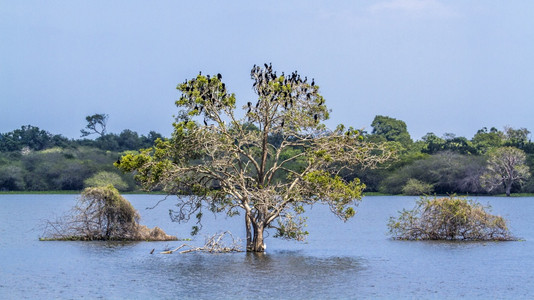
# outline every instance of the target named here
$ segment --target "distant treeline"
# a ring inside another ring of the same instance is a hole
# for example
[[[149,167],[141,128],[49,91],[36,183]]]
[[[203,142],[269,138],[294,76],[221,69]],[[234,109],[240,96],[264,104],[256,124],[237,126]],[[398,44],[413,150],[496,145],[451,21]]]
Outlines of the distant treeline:
[[[504,193],[506,185],[489,190],[484,184],[482,179],[489,166],[489,161],[496,150],[505,147],[514,147],[526,156],[525,165],[530,175],[534,169],[534,145],[529,138],[530,133],[526,128],[479,129],[471,139],[448,133],[438,138],[434,133],[427,133],[421,140],[413,141],[407,129],[405,122],[385,116],[376,116],[371,126],[372,131],[365,133],[365,140],[372,142],[386,142],[398,144],[398,159],[380,166],[376,169],[359,169],[355,166],[355,172],[342,174],[346,179],[359,178],[367,185],[366,191],[394,194],[419,194],[426,193],[449,194],[453,193],[472,194]],[[52,134],[35,126],[28,125],[7,133],[0,134],[0,190],[18,191],[27,190],[37,191],[44,190],[80,190],[98,180],[119,180],[123,190],[133,190],[138,189],[131,174],[121,174],[113,165],[120,155],[126,152],[151,147],[157,138],[163,138],[161,134],[152,131],[145,136],[127,129],[118,134],[106,134],[104,130],[98,131],[99,137],[95,139],[68,139],[60,135]],[[512,192],[534,193],[534,175],[524,180],[513,181]],[[276,144],[276,136],[272,136],[270,141]],[[282,173],[277,180],[285,180]]]
[[[127,129],[118,134],[104,134],[93,140],[85,138],[81,139],[69,139],[61,135],[53,134],[34,126],[28,125],[12,131],[0,134],[0,191],[39,191],[62,190],[81,190],[96,179],[111,176],[115,180],[120,180],[118,184],[124,190],[134,190],[138,188],[135,183],[131,174],[121,174],[112,164],[126,151],[134,151],[152,146],[157,138],[162,138],[161,134],[152,131],[146,136]]]
[[[136,150],[151,147],[157,138],[162,138],[161,134],[151,131],[147,136],[141,135],[134,131],[127,129],[123,130],[120,134],[104,134],[95,139],[70,139],[58,134],[52,134],[35,126],[27,125],[18,129],[5,133],[0,133],[0,152],[4,152],[21,151],[25,149],[37,151],[55,147],[66,148],[75,148],[80,146],[93,147],[103,150],[114,151]]]
[[[417,194],[426,193],[449,194],[455,193],[466,194],[474,194],[501,193],[505,192],[505,184],[489,189],[483,182],[483,175],[491,168],[490,159],[495,156],[496,150],[511,147],[526,156],[525,164],[530,175],[534,169],[534,145],[529,138],[530,132],[525,128],[516,129],[507,127],[501,131],[493,127],[489,129],[485,127],[477,131],[471,139],[447,133],[440,137],[431,132],[425,135],[421,140],[413,141],[408,132],[405,122],[385,116],[376,116],[371,126],[373,130],[367,136],[367,140],[397,142],[400,147],[398,160],[374,170],[361,170],[352,175],[361,179],[367,186],[367,191],[373,191],[391,194]],[[512,192],[534,193],[534,178],[531,176],[525,180],[517,180],[513,182]]]

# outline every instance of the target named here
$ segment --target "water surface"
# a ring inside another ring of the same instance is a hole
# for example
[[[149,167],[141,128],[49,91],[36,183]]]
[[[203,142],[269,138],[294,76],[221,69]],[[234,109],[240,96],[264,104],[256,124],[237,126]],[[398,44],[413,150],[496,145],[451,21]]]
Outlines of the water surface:
[[[417,197],[366,197],[360,205],[356,217],[344,223],[331,214],[327,207],[316,206],[307,212],[310,236],[305,244],[266,237],[267,252],[263,254],[234,253],[230,254],[207,254],[199,253],[163,255],[158,252],[176,247],[185,242],[146,242],[124,243],[90,242],[38,242],[42,221],[63,214],[76,202],[76,195],[0,195],[0,299],[82,299],[148,299],[241,299],[255,297],[259,299],[428,298],[449,299],[461,297],[513,299],[534,297],[534,198],[476,198],[479,202],[492,204],[493,212],[507,218],[515,235],[526,239],[521,242],[412,242],[391,240],[386,234],[388,218],[403,208],[412,208]],[[151,227],[160,226],[168,233],[188,239],[192,224],[180,224],[169,222],[168,210],[173,204],[171,198],[150,211],[145,209],[164,197],[156,195],[125,195],[142,214],[142,223]],[[244,237],[243,217],[228,218],[208,216],[200,236],[188,244],[203,245],[203,234],[211,234],[229,229],[235,236]]]

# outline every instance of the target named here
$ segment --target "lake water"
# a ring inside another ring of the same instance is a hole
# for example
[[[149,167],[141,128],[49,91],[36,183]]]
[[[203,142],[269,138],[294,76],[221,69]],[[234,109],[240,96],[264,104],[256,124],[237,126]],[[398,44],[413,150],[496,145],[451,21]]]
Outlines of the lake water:
[[[345,223],[333,216],[326,207],[317,206],[308,211],[309,237],[305,244],[266,237],[267,252],[263,254],[234,253],[228,254],[210,254],[198,253],[163,255],[158,252],[187,243],[201,246],[204,241],[202,236],[227,230],[244,239],[243,217],[225,218],[221,215],[207,218],[201,236],[190,242],[147,242],[125,243],[90,242],[39,242],[43,219],[53,219],[67,211],[76,201],[76,195],[0,195],[0,299],[7,299],[238,299],[253,298],[260,299],[397,299],[401,298],[430,299],[480,298],[517,299],[534,298],[534,198],[473,198],[484,204],[491,203],[494,213],[508,218],[513,234],[526,240],[519,242],[412,242],[391,240],[387,235],[387,220],[399,210],[413,207],[416,197],[365,197],[359,207],[356,217]],[[168,233],[187,239],[192,224],[180,224],[169,222],[168,209],[173,207],[172,199],[168,199],[155,209],[145,210],[164,197],[157,195],[125,195],[142,214],[141,223],[150,226],[160,226]]]

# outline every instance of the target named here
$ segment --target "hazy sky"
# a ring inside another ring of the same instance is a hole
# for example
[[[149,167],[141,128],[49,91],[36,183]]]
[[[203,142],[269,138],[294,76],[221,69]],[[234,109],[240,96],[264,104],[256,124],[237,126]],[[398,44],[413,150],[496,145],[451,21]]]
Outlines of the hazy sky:
[[[239,107],[254,97],[249,73],[253,65],[271,61],[274,69],[287,74],[295,70],[309,78],[314,78],[332,112],[329,127],[341,123],[368,130],[375,115],[385,115],[405,121],[413,138],[418,140],[429,131],[440,136],[447,132],[470,138],[482,127],[525,127],[534,132],[534,1],[495,1],[395,0],[373,1],[192,1],[0,1],[0,132],[4,133],[28,124],[75,139],[86,124],[85,116],[100,113],[109,114],[108,132],[118,133],[127,128],[146,135],[152,129],[169,137],[172,130],[173,115],[178,114],[173,102],[180,97],[175,85],[198,74],[222,74],[228,89],[237,95]]]

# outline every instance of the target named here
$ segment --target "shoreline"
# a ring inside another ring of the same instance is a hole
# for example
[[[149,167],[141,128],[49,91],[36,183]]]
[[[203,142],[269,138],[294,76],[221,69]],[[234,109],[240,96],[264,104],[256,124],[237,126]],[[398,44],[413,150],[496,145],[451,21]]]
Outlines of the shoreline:
[[[0,191],[0,195],[22,195],[26,194],[31,195],[58,195],[62,194],[69,195],[73,195],[80,194],[82,191],[72,190],[59,190],[57,191]],[[414,195],[392,194],[388,194],[377,192],[370,192],[362,194],[362,197],[389,196],[409,196],[418,197],[423,196],[438,197],[451,196],[446,194],[426,195]],[[128,195],[166,195],[166,193],[162,192],[131,191],[127,192],[120,192],[121,194]],[[453,194],[461,197],[506,197],[506,194],[497,194],[493,195],[485,194]],[[518,193],[514,194],[510,194],[510,198],[519,197],[534,197],[534,193]]]

